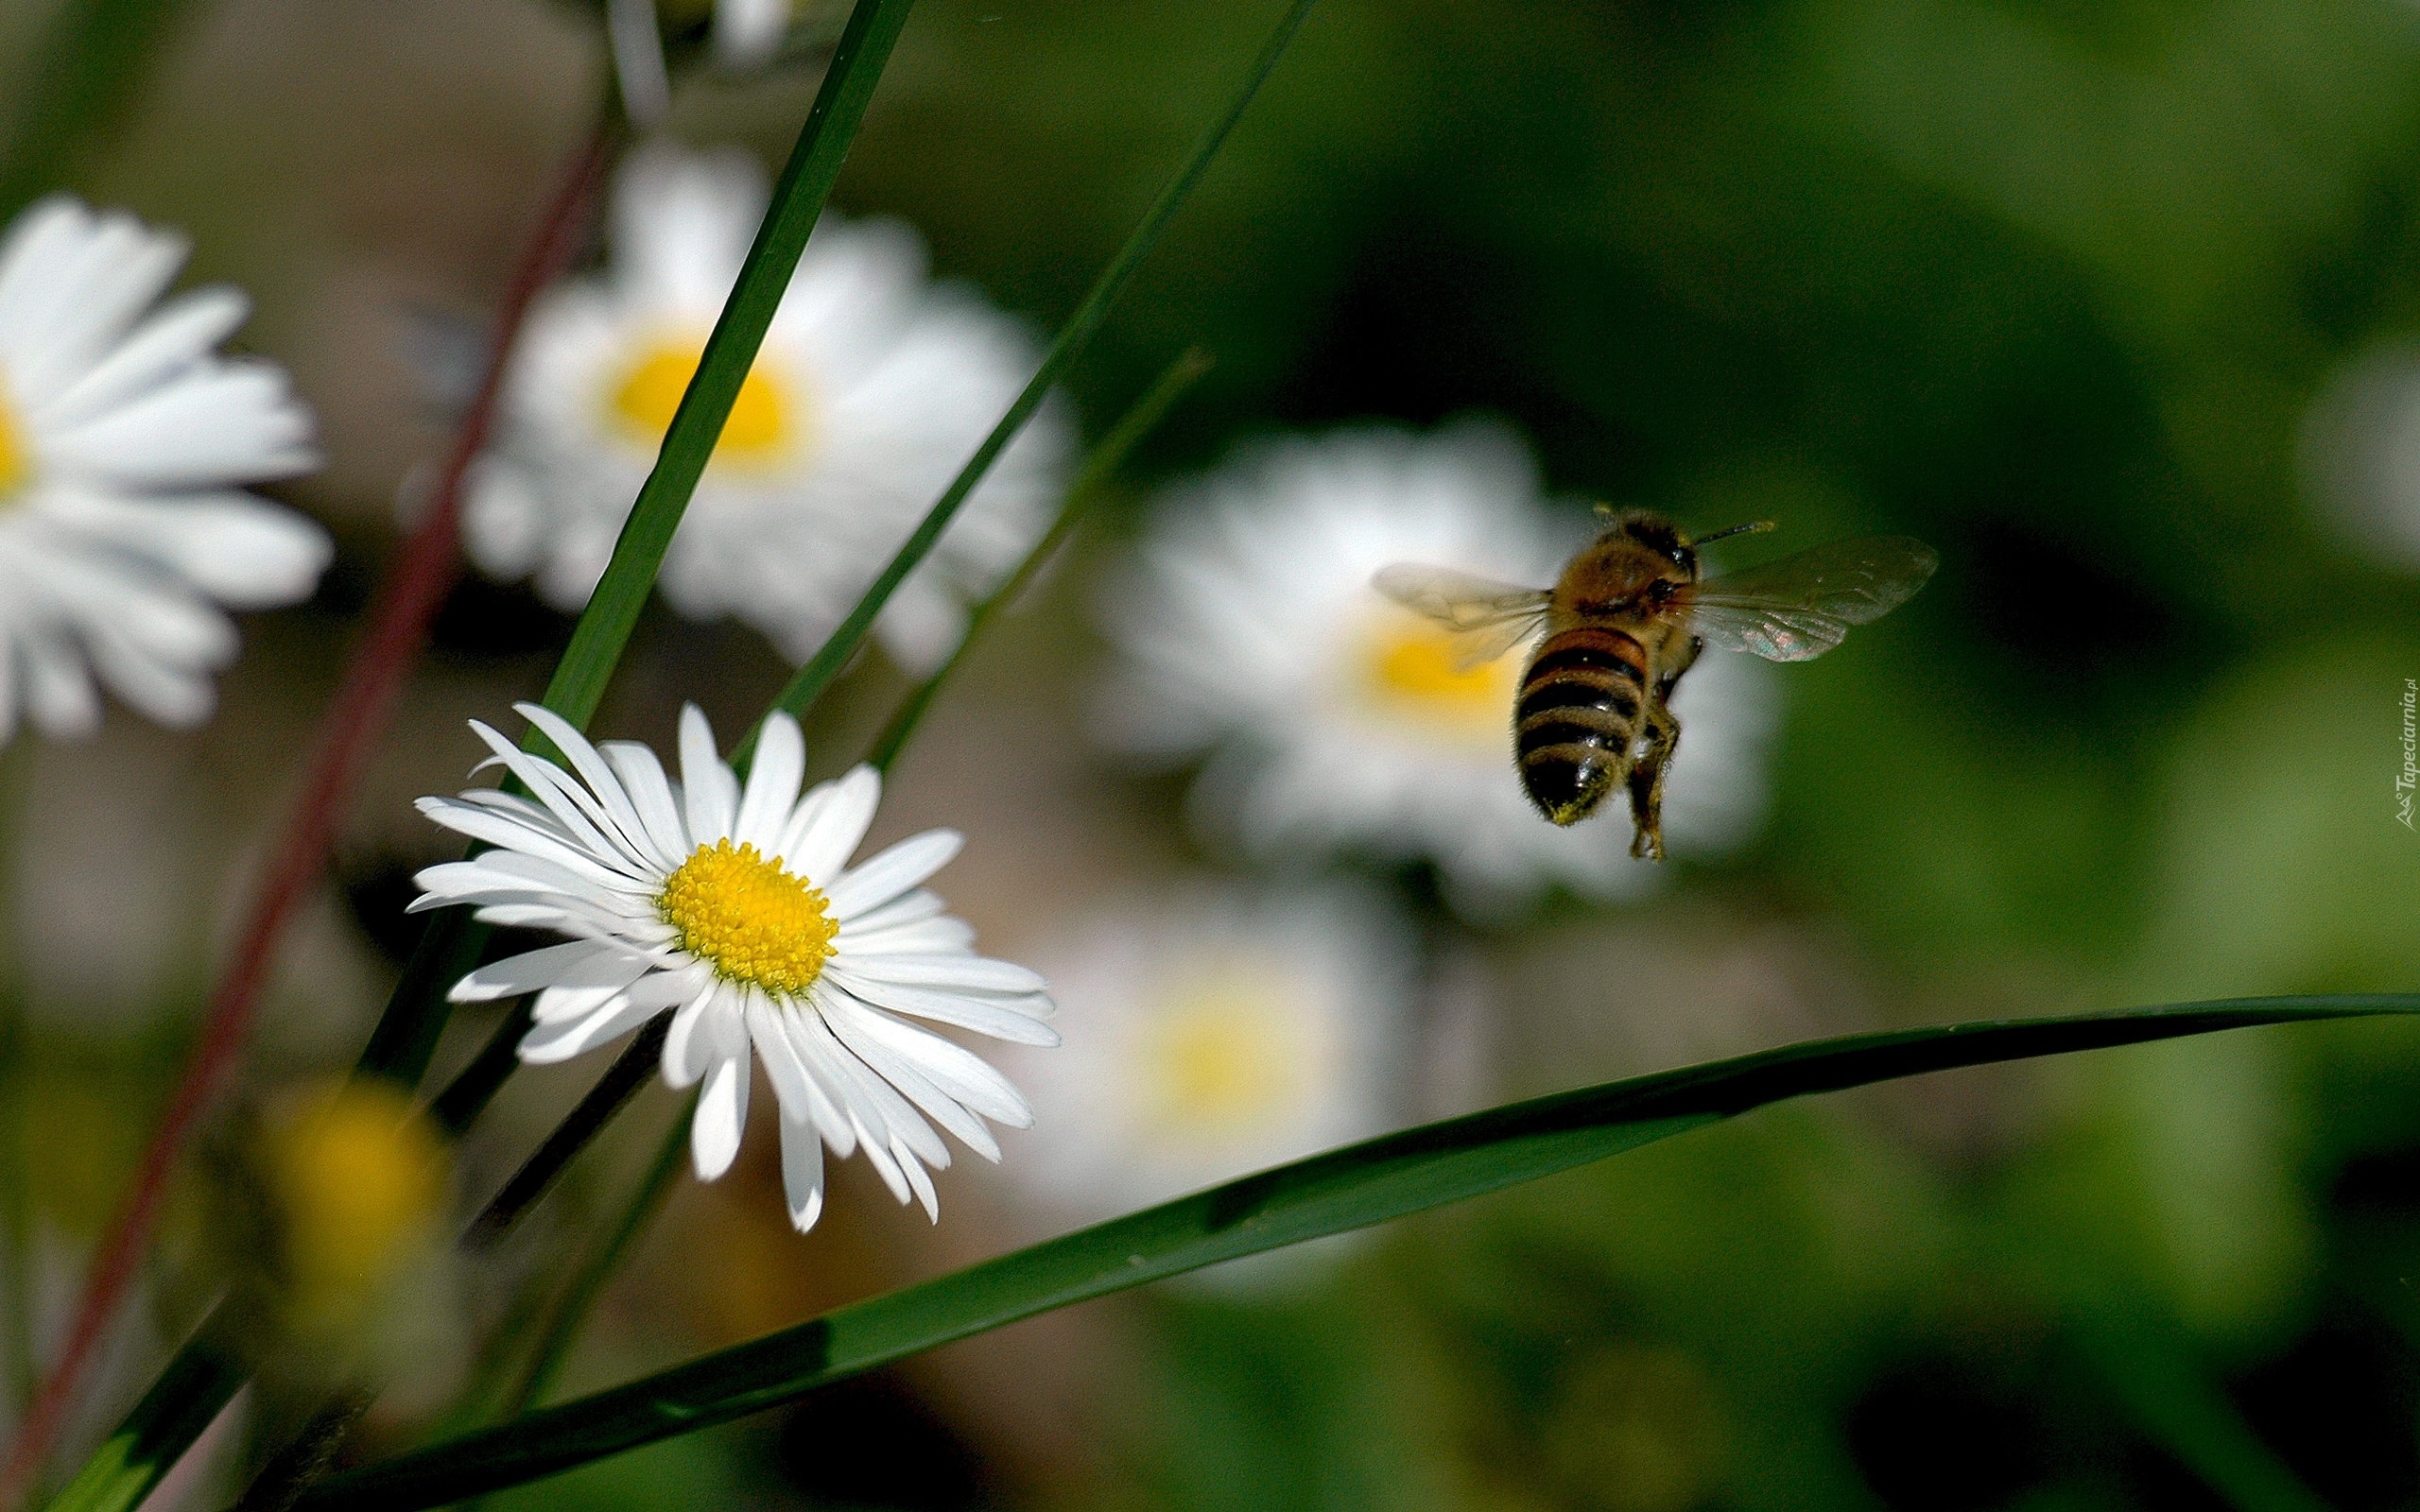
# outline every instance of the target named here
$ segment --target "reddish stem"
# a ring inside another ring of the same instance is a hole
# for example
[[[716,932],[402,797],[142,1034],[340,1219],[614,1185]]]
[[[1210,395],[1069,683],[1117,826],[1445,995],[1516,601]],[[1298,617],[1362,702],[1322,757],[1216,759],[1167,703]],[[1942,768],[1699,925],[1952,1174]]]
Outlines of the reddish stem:
[[[489,439],[510,352],[532,301],[576,256],[615,136],[609,120],[599,123],[570,167],[522,254],[497,316],[477,390],[459,423],[426,508],[386,580],[335,698],[320,722],[306,782],[284,827],[234,950],[216,986],[200,1035],[134,1178],[92,1262],[65,1349],[43,1381],[0,1478],[0,1506],[18,1506],[47,1456],[95,1353],[131,1284],[177,1160],[243,1051],[280,939],[321,873],[336,829],[377,740],[388,729],[413,662],[460,569],[458,524],[463,479]]]

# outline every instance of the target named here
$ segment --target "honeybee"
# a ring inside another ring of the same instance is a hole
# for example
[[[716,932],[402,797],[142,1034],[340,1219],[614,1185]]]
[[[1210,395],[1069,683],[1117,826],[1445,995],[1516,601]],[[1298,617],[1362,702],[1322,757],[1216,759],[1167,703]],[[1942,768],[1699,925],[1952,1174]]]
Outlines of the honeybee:
[[[1777,662],[1807,661],[1839,644],[1851,627],[1879,618],[1918,592],[1939,564],[1937,552],[1910,537],[1875,537],[1834,542],[1759,567],[1703,581],[1697,548],[1720,539],[1773,529],[1772,521],[1735,526],[1691,541],[1657,513],[1634,511],[1611,517],[1609,527],[1570,559],[1552,589],[1526,589],[1443,568],[1396,563],[1376,573],[1374,585],[1385,595],[1457,632],[1459,669],[1484,664],[1544,631],[1522,677],[1512,715],[1516,766],[1530,799],[1549,821],[1565,827],[1592,815],[1617,785],[1628,786],[1635,830],[1632,855],[1662,860],[1661,812],[1666,772],[1681,733],[1668,702],[1677,682],[1705,647],[1746,652]]]

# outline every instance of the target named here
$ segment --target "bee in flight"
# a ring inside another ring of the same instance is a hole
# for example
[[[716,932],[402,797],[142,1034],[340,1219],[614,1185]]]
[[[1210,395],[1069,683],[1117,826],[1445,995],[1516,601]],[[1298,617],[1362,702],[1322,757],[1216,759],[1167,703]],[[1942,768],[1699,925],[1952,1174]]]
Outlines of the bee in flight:
[[[1547,820],[1567,826],[1592,815],[1617,785],[1627,785],[1635,827],[1633,856],[1663,859],[1660,816],[1666,772],[1681,733],[1668,698],[1704,647],[1748,652],[1777,662],[1808,660],[1839,644],[1851,627],[1879,618],[1919,590],[1939,564],[1936,551],[1909,537],[1876,537],[1834,542],[1765,565],[1702,582],[1697,547],[1726,537],[1772,529],[1771,521],[1739,525],[1691,541],[1659,514],[1635,510],[1613,518],[1608,528],[1569,561],[1552,589],[1525,589],[1439,567],[1399,563],[1380,570],[1374,582],[1381,593],[1457,632],[1459,669],[1483,664],[1544,631],[1522,678],[1512,715],[1515,760],[1527,794]]]

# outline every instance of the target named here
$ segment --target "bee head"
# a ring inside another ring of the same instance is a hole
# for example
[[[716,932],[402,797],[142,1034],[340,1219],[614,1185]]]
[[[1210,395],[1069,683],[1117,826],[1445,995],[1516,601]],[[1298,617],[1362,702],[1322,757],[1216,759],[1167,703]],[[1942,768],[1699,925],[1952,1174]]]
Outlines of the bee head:
[[[1662,516],[1645,511],[1634,511],[1616,517],[1607,534],[1632,542],[1666,558],[1684,574],[1694,578],[1698,566],[1696,553],[1672,524]]]

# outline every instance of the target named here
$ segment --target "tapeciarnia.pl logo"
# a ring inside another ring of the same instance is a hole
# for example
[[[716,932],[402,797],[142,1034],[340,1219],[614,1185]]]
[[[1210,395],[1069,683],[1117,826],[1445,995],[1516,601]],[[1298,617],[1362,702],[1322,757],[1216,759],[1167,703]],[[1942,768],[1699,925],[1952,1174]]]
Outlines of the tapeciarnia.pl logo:
[[[2409,830],[2414,830],[2413,806],[2415,783],[2420,782],[2420,763],[2415,763],[2415,754],[2420,754],[2420,680],[2407,677],[2400,702],[2402,767],[2395,780],[2397,821]]]

